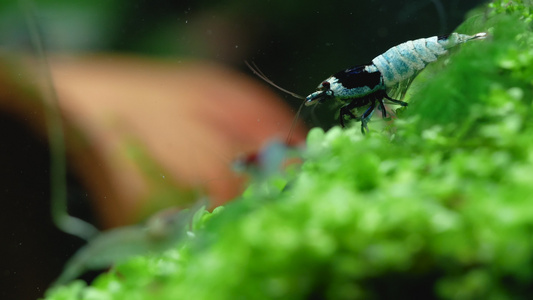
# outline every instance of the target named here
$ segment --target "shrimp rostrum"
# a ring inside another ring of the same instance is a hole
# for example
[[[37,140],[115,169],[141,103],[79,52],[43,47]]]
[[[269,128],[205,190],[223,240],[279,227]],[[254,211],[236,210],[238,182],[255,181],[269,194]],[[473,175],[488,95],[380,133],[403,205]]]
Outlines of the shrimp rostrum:
[[[471,40],[483,39],[488,35],[484,33],[479,33],[471,36],[463,34],[453,33],[445,36],[436,36],[409,41],[391,48],[384,53],[374,58],[371,63],[346,69],[331,76],[318,85],[317,91],[307,96],[305,102],[307,106],[335,99],[343,103],[339,117],[341,126],[345,127],[345,118],[361,121],[361,130],[364,135],[368,128],[367,124],[377,107],[382,113],[383,117],[386,117],[385,102],[404,106],[408,106],[406,102],[393,98],[392,91],[397,91],[403,86],[404,90],[416,75],[429,64],[448,52],[448,49]],[[352,110],[367,107],[360,116],[356,116]]]

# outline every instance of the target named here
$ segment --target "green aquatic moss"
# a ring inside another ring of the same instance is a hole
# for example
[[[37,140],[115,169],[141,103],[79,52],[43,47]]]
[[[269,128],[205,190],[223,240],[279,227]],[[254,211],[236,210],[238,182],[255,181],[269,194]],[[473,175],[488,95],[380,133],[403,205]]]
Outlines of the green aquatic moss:
[[[316,128],[309,133],[300,171],[254,184],[271,185],[266,188],[252,188],[240,198],[214,213],[197,213],[191,234],[168,251],[133,258],[117,265],[88,286],[78,281],[49,290],[46,299],[369,299],[376,298],[506,299],[527,299],[533,285],[533,43],[531,5],[530,1],[493,1],[487,9],[474,11],[462,29],[470,33],[488,31],[492,37],[478,43],[465,44],[414,83],[407,110],[387,130],[373,130],[366,136],[361,136],[358,123],[345,130],[336,127],[326,132]]]

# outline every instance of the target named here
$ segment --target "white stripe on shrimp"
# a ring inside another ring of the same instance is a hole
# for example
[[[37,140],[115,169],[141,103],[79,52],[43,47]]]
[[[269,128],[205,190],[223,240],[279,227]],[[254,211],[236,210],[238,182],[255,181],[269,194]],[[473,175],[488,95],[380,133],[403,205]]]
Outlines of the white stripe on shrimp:
[[[409,78],[419,71],[426,67],[427,64],[436,60],[440,56],[446,54],[448,49],[469,40],[483,38],[478,35],[470,36],[456,33],[452,33],[449,37],[434,37],[409,41],[392,48],[372,60],[372,62],[382,74],[384,81],[386,87],[392,87],[399,82]]]

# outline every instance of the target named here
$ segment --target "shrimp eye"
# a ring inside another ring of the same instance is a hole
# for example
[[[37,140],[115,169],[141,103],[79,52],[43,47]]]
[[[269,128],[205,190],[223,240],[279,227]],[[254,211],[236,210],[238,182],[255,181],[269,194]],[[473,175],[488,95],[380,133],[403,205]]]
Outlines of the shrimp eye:
[[[321,87],[322,85],[322,89],[329,90],[330,88],[330,83],[328,81],[324,81],[323,83],[322,81]]]

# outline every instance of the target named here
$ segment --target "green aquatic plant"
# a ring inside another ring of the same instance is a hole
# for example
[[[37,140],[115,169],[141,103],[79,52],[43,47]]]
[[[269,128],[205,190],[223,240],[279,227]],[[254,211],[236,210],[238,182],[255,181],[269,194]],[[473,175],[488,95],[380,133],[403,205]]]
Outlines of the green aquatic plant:
[[[135,257],[120,263],[88,285],[80,280],[49,290],[46,299],[331,299],[415,298],[468,299],[526,299],[533,285],[533,137],[533,40],[531,4],[526,1],[494,1],[488,8],[476,10],[458,31],[489,32],[491,38],[462,47],[442,63],[432,67],[413,83],[408,107],[390,127],[380,131],[373,130],[366,136],[361,135],[357,124],[345,130],[335,127],[327,132],[316,128],[309,133],[306,150],[301,152],[304,162],[299,170],[262,183],[272,185],[266,193],[253,189],[215,213],[200,212],[194,222],[194,235],[181,240],[168,250]]]

